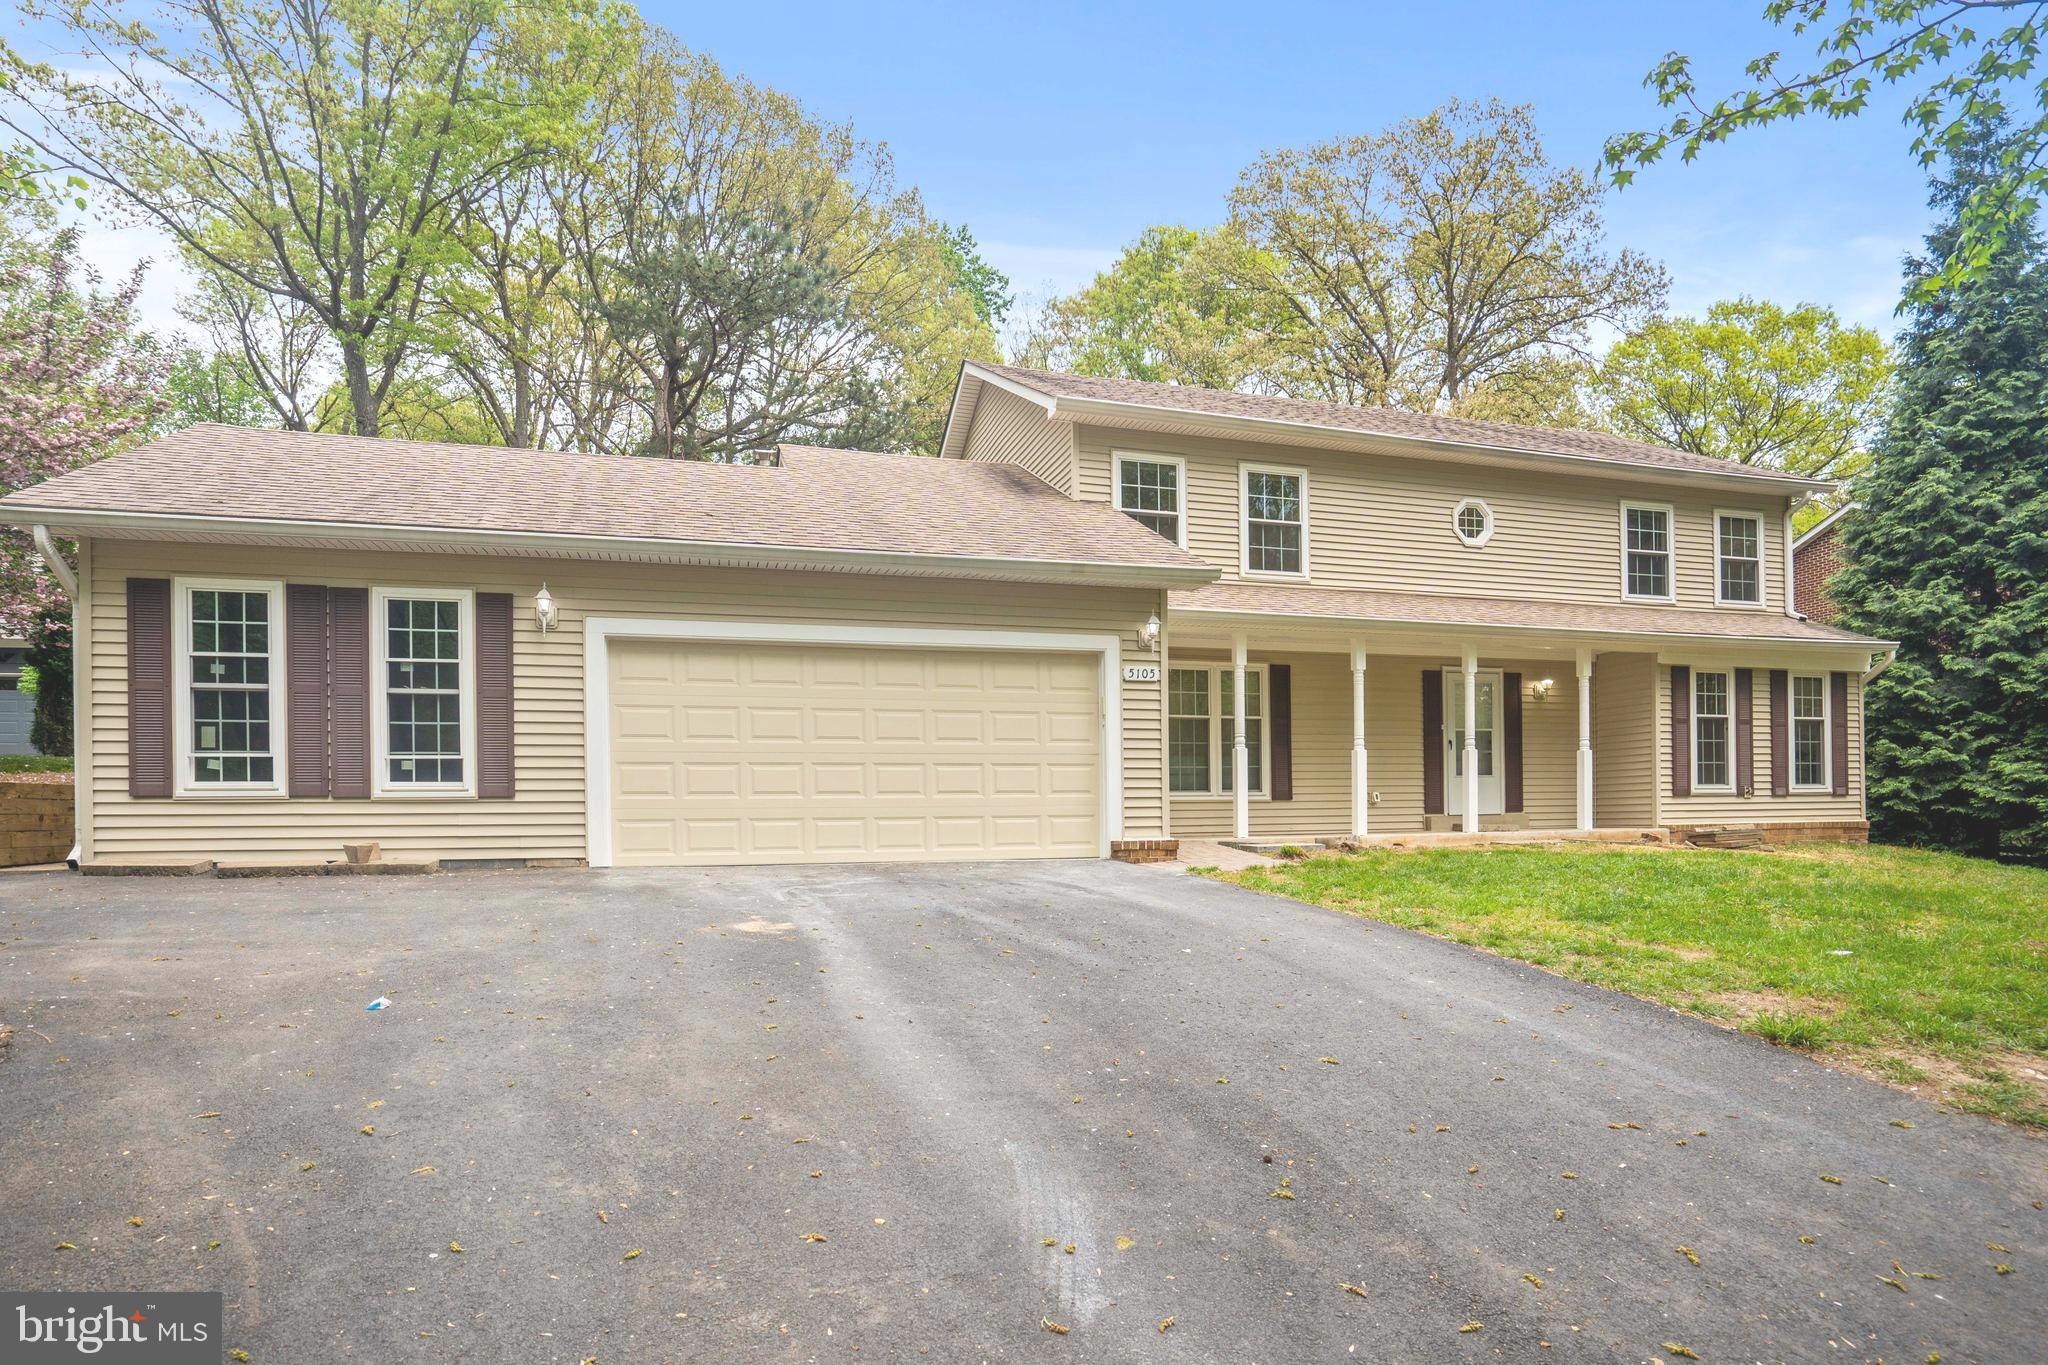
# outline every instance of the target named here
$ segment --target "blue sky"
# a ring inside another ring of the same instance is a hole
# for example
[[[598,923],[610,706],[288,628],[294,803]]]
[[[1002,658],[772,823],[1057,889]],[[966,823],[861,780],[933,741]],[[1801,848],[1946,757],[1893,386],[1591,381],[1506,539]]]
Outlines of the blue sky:
[[[816,111],[892,147],[902,178],[921,187],[937,216],[968,224],[1021,291],[1075,288],[1152,222],[1215,222],[1236,172],[1263,149],[1375,129],[1456,95],[1532,103],[1553,158],[1591,165],[1605,135],[1654,122],[1657,110],[1641,76],[1671,48],[1692,54],[1709,90],[1733,84],[1747,58],[1801,41],[1761,20],[1762,0],[1635,3],[1222,4],[910,3],[697,5],[650,0],[641,11],[732,69],[801,97]],[[1672,307],[1687,312],[1744,291],[1785,303],[1816,301],[1891,334],[1901,254],[1917,245],[1927,221],[1923,183],[1893,96],[1857,121],[1774,127],[1715,150],[1690,166],[1672,162],[1649,171],[1609,206],[1611,239],[1663,259],[1673,276]]]
[[[816,112],[892,148],[902,180],[920,187],[938,217],[968,224],[1023,296],[1079,287],[1150,223],[1213,223],[1238,170],[1264,149],[1379,128],[1456,95],[1532,103],[1553,158],[1592,165],[1605,135],[1654,122],[1657,110],[1640,77],[1670,48],[1692,53],[1709,90],[1732,85],[1746,59],[1775,46],[1803,56],[1799,40],[1760,19],[1762,0],[1635,3],[1222,4],[1041,4],[779,3],[708,5],[643,0],[643,13],[735,71],[798,96]],[[1672,308],[1696,312],[1712,301],[1746,292],[1787,304],[1814,301],[1891,334],[1901,255],[1916,246],[1927,222],[1923,184],[1892,91],[1860,120],[1761,129],[1688,165],[1660,164],[1609,203],[1610,239],[1660,258],[1672,273]],[[110,274],[146,253],[159,262],[143,305],[151,322],[169,323],[178,282],[162,244],[143,231],[97,230],[88,245]]]

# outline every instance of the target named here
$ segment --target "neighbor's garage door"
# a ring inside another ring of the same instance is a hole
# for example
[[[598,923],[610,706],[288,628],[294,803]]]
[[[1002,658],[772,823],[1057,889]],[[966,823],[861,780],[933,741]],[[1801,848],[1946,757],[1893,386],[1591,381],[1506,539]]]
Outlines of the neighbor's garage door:
[[[1100,662],[1095,655],[681,642],[617,638],[609,644],[614,862],[619,865],[815,862],[1097,856],[1101,853]]]

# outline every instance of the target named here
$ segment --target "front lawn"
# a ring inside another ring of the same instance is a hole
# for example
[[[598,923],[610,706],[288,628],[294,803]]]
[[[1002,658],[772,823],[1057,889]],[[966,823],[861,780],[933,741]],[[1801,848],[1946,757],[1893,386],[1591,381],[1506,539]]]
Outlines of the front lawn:
[[[1764,852],[1566,846],[1370,851],[1255,867],[1224,879],[1480,947],[1572,977],[1717,1018],[1786,1045],[1808,1048],[1891,1081],[1918,1087],[1954,1106],[2048,1129],[2048,871],[1892,848],[1825,848]]]

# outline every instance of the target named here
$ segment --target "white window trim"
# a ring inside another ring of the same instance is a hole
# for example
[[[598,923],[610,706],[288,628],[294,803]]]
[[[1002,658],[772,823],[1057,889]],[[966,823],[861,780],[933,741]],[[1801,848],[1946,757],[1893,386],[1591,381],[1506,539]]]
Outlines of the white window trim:
[[[371,658],[372,796],[378,798],[459,798],[475,796],[477,772],[476,711],[476,646],[473,590],[462,588],[434,587],[378,587],[371,589]],[[460,783],[396,783],[389,781],[388,682],[388,602],[393,599],[450,600],[459,603],[459,627],[463,653],[460,675],[461,738],[464,780]]]
[[[1716,605],[1732,609],[1761,610],[1766,608],[1769,596],[1766,519],[1761,512],[1735,509],[1715,509],[1713,513],[1712,532],[1714,564],[1714,593]],[[1754,601],[1744,601],[1725,598],[1722,594],[1722,573],[1723,557],[1720,529],[1723,518],[1749,520],[1756,526],[1758,598]]]
[[[1226,734],[1222,706],[1222,675],[1234,674],[1234,665],[1230,663],[1183,662],[1172,664],[1170,671],[1201,671],[1211,675],[1209,728],[1210,736],[1210,788],[1206,791],[1172,791],[1170,767],[1168,773],[1169,798],[1173,800],[1234,800],[1235,793],[1222,789],[1223,758],[1225,750],[1234,750],[1235,725]],[[1270,800],[1271,749],[1270,678],[1269,665],[1247,662],[1246,675],[1258,674],[1262,708],[1259,749],[1262,787],[1248,792],[1248,799],[1255,801]],[[1171,719],[1170,675],[1166,718]]]
[[[1484,500],[1477,498],[1466,498],[1457,504],[1452,513],[1452,528],[1458,540],[1470,548],[1482,548],[1490,541],[1494,534],[1496,526],[1495,516],[1490,507]],[[1466,509],[1477,507],[1485,517],[1484,531],[1476,537],[1467,536],[1459,522]]]
[[[1688,707],[1690,739],[1688,761],[1691,768],[1691,789],[1692,793],[1735,794],[1739,767],[1736,751],[1738,732],[1735,708],[1734,668],[1694,668],[1690,680],[1691,694]],[[1699,773],[1699,723],[1702,718],[1699,705],[1699,679],[1708,674],[1722,676],[1726,682],[1727,712],[1724,718],[1727,724],[1728,779],[1725,783],[1711,784],[1701,781]]]
[[[173,681],[173,728],[174,796],[181,798],[284,798],[287,794],[289,750],[287,728],[284,645],[286,608],[282,581],[200,577],[176,577],[172,585]],[[269,699],[273,780],[268,783],[199,783],[192,778],[191,624],[190,593],[195,590],[264,591],[272,604],[269,634]]]
[[[1833,789],[1832,697],[1828,674],[1797,673],[1788,674],[1786,700],[1787,741],[1790,751],[1787,755],[1788,791],[1799,793],[1831,793]],[[1804,784],[1797,781],[1797,736],[1796,683],[1801,677],[1820,681],[1821,713],[1821,779],[1818,783]]]
[[[1677,544],[1677,519],[1673,504],[1625,500],[1620,503],[1618,517],[1620,580],[1621,597],[1624,601],[1638,602],[1676,603],[1678,577]],[[1666,518],[1667,534],[1666,539],[1667,579],[1670,591],[1662,595],[1635,594],[1629,591],[1628,562],[1629,554],[1627,517],[1631,510],[1662,512]]]
[[[1176,543],[1183,549],[1188,548],[1188,496],[1186,463],[1183,457],[1164,454],[1130,450],[1113,450],[1112,455],[1112,481],[1113,501],[1118,510],[1128,513],[1147,509],[1126,509],[1121,502],[1123,487],[1120,468],[1125,461],[1172,465],[1177,469],[1176,485],[1178,506],[1176,512],[1178,535]]]
[[[1307,468],[1257,463],[1244,463],[1239,466],[1238,518],[1240,529],[1240,575],[1247,578],[1295,581],[1306,580],[1310,574],[1310,486]],[[1249,476],[1254,473],[1273,474],[1298,478],[1301,534],[1301,567],[1298,572],[1254,571],[1249,566],[1250,521],[1248,503]]]
[[[1124,641],[1116,634],[934,627],[845,625],[720,620],[590,616],[584,622],[585,819],[588,860],[592,868],[614,865],[612,839],[609,650],[611,640],[624,638],[772,643],[801,643],[941,649],[1004,649],[1028,652],[1074,652],[1094,654],[1099,660],[1101,696],[1100,749],[1102,802],[1098,856],[1107,858],[1123,831],[1123,738],[1121,664]]]

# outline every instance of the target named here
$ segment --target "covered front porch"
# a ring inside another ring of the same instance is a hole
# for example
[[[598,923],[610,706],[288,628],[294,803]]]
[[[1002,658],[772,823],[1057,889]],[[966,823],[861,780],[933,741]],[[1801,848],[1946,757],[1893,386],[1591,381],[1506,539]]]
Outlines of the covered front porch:
[[[1393,835],[1639,829],[1655,825],[1655,652],[1615,650],[1613,641],[1500,637],[1496,633],[1351,628],[1280,618],[1259,622],[1217,621],[1174,614],[1164,651],[1165,761],[1171,834],[1181,838],[1290,843]]]

